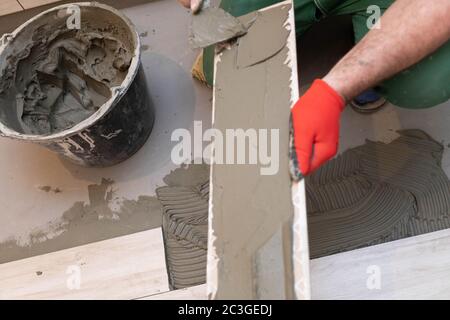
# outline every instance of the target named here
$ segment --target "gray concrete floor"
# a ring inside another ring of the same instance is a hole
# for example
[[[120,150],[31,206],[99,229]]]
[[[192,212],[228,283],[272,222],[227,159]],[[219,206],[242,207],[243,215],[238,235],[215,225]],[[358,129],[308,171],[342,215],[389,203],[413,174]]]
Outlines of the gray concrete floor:
[[[87,225],[85,234],[82,227],[79,239],[72,243],[65,242],[59,244],[57,240],[62,231],[60,227],[62,215],[77,203],[89,204],[88,186],[101,184],[102,179],[111,179],[113,183],[107,186],[106,192],[114,195],[107,205],[113,209],[118,209],[126,200],[137,200],[140,196],[154,196],[156,187],[164,185],[163,178],[176,168],[171,162],[170,155],[172,145],[171,134],[174,129],[181,128],[192,129],[193,120],[202,120],[204,128],[211,126],[211,90],[201,85],[190,77],[190,70],[198,52],[190,49],[187,42],[190,14],[173,0],[147,2],[137,6],[121,9],[132,20],[141,34],[143,45],[142,60],[145,70],[149,90],[156,109],[156,120],[152,135],[145,145],[135,156],[123,163],[114,167],[103,169],[91,169],[79,167],[62,160],[52,152],[35,145],[0,138],[0,262],[44,253],[46,249],[41,243],[54,239],[51,251],[105,239],[105,234],[101,235]],[[125,219],[115,223],[122,224],[121,233],[131,233],[140,231],[149,225],[149,221],[129,221]],[[110,238],[120,235],[113,232],[106,236]]]

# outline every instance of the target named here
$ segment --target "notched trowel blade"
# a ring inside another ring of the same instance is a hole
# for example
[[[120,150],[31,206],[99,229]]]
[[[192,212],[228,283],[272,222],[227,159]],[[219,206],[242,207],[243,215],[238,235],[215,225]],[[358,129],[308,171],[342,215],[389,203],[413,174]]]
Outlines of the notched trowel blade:
[[[247,31],[247,27],[242,24],[239,20],[223,10],[223,9],[210,7],[201,10],[199,13],[195,14],[192,18],[191,33],[189,37],[190,45],[194,48],[204,48],[214,44],[226,41],[245,34]]]

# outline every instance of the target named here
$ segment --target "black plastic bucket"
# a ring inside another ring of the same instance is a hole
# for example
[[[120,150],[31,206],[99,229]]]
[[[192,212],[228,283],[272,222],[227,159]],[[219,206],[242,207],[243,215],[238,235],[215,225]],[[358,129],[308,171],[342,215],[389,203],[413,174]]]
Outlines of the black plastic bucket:
[[[110,88],[110,97],[92,115],[68,128],[58,132],[47,134],[26,134],[17,129],[16,125],[19,112],[14,105],[0,105],[0,135],[7,138],[40,144],[60,154],[71,161],[83,166],[100,167],[110,166],[121,162],[129,158],[142,147],[150,135],[154,122],[154,110],[147,90],[146,81],[140,59],[140,39],[135,27],[124,15],[114,8],[94,2],[85,2],[59,6],[46,11],[29,20],[10,34],[5,34],[0,44],[0,76],[4,76],[11,66],[11,61],[29,46],[35,36],[35,31],[53,24],[61,27],[73,13],[79,10],[81,19],[81,25],[87,24],[101,30],[107,26],[113,26],[114,30],[118,30],[127,44],[132,55],[126,75],[121,84]]]

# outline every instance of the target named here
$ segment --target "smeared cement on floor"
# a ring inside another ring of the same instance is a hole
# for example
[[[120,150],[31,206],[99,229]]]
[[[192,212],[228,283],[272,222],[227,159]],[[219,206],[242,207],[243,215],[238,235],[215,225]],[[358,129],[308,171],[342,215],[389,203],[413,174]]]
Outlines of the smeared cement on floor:
[[[314,258],[430,232],[450,228],[450,182],[440,166],[444,147],[421,130],[405,130],[399,132],[400,137],[387,144],[380,142],[367,141],[365,145],[351,149],[328,163],[311,176],[306,179],[310,249],[311,257]]]
[[[11,239],[0,243],[0,263],[12,261],[65,249],[72,247],[160,227],[162,223],[162,207],[156,196],[143,195],[133,199],[120,198],[116,197],[115,182],[109,179],[102,179],[101,183],[88,185],[88,191],[89,201],[77,201],[67,210],[63,213],[62,218],[53,222],[45,228],[31,232],[29,240],[25,244],[19,239]],[[173,171],[163,179],[166,186],[182,186],[195,185],[208,179],[209,169],[208,165],[190,165],[181,167]],[[44,192],[55,192],[60,193],[65,191],[49,186],[41,186],[40,189]]]
[[[196,186],[203,183],[208,180],[209,176],[209,166],[205,164],[200,164],[196,165],[192,164],[190,165],[182,165],[181,167],[174,170],[163,178],[165,184],[170,187],[189,187]]]
[[[89,202],[77,202],[63,214],[62,219],[53,223],[45,230],[39,230],[31,233],[29,245],[22,245],[16,240],[11,240],[0,244],[0,263],[2,263],[51,252],[102,240],[159,227],[161,223],[161,207],[158,200],[151,196],[140,196],[137,200],[121,199],[116,205],[114,191],[114,184],[112,180],[103,179],[100,184],[93,184],[88,186]]]

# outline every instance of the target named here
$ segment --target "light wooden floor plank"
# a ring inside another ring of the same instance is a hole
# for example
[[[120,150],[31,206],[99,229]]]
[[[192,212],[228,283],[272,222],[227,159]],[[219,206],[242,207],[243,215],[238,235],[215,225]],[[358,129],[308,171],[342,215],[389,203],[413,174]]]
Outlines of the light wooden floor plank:
[[[153,294],[169,291],[161,229],[151,230],[78,247],[0,265],[0,299],[132,299]],[[80,275],[80,285],[77,289],[77,275]]]
[[[16,0],[2,0],[0,3],[0,16],[1,16],[13,13],[24,10]]]
[[[334,255],[312,260],[311,265],[312,299],[450,299],[450,229],[437,232],[431,233]]]

